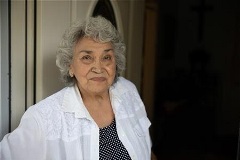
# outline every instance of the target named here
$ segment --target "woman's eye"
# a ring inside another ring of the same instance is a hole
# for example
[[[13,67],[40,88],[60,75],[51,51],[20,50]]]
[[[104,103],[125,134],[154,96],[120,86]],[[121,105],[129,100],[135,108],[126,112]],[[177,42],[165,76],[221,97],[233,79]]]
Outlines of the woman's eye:
[[[80,59],[87,60],[91,59],[91,56],[87,55],[88,56],[84,56]]]
[[[104,55],[103,60],[111,60],[112,57],[109,55],[105,56]]]
[[[90,62],[94,59],[90,56],[88,55],[84,55],[86,56],[81,57],[81,60],[84,62]]]

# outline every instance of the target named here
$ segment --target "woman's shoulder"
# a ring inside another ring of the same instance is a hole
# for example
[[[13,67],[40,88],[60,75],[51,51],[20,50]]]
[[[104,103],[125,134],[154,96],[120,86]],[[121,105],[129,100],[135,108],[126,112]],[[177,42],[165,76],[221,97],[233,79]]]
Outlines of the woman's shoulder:
[[[64,88],[59,91],[58,91],[51,95],[41,100],[35,104],[29,107],[29,109],[27,111],[29,110],[29,112],[47,113],[46,114],[49,112],[50,112],[54,110],[58,110],[60,111],[63,99],[66,93],[70,91],[68,90],[71,90],[71,87],[66,87]]]
[[[136,87],[134,83],[129,80],[127,80],[127,79],[123,77],[119,77],[114,87],[118,90],[120,90],[124,92],[130,92],[128,91],[133,92],[138,92]]]
[[[72,94],[74,87],[66,87],[59,91],[40,101],[28,109],[25,114],[26,116],[31,115],[39,125],[42,129],[47,139],[54,139],[59,138],[62,136],[63,140],[68,138],[67,134],[66,127],[70,127],[75,126],[78,121],[74,121],[74,114],[70,113],[65,113],[63,109],[62,108],[64,97],[69,94]],[[62,126],[63,121],[65,123],[66,121],[66,126]],[[64,134],[60,133],[64,132]],[[71,137],[69,138],[73,138],[75,137]],[[70,131],[73,132],[75,131]]]
[[[35,106],[42,106],[40,107],[46,106],[50,106],[54,104],[55,105],[61,103],[62,100],[65,94],[69,89],[69,87],[66,87],[64,88],[59,91],[58,91],[55,93],[51,95],[36,103]]]

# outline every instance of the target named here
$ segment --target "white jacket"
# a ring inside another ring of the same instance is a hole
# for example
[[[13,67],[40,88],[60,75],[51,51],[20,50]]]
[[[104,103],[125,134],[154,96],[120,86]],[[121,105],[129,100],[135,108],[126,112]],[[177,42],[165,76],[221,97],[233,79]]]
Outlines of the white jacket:
[[[0,159],[3,160],[95,160],[99,159],[99,128],[90,115],[84,105],[80,94],[77,87],[67,87],[29,108],[22,117],[20,124],[12,133],[6,135],[0,143]],[[135,86],[129,81],[121,77],[109,90],[111,98],[111,101],[115,116],[118,136],[128,151],[129,154],[133,160],[150,160],[151,150],[151,145],[149,131],[150,122],[147,117],[144,105]]]

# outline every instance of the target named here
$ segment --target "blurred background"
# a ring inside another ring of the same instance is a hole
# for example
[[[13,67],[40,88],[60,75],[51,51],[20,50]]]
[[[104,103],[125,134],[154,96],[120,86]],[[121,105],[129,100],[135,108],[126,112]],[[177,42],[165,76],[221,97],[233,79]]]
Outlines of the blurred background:
[[[240,110],[239,105],[240,88],[239,84],[240,80],[239,74],[240,34],[240,1],[236,0],[188,0],[182,1],[176,0],[160,1],[146,1],[145,12],[145,47],[149,45],[147,39],[155,39],[156,51],[149,56],[148,48],[144,48],[144,56],[149,58],[156,63],[151,67],[145,63],[143,64],[144,68],[143,77],[148,80],[148,72],[154,70],[153,76],[154,82],[152,86],[154,90],[153,99],[153,127],[152,129],[154,150],[160,159],[178,159],[225,160],[236,159]],[[143,89],[144,101],[147,102],[149,98]],[[143,83],[142,89],[146,88],[148,83]],[[154,24],[154,28],[150,23]]]
[[[235,160],[237,155],[240,111],[240,30],[240,0],[118,0],[63,0],[57,1],[1,0],[0,5],[0,14],[1,20],[0,27],[0,56],[1,62],[0,91],[0,138],[17,127],[22,115],[28,107],[64,87],[59,80],[59,72],[55,64],[55,54],[63,32],[72,22],[90,16],[102,15],[111,21],[124,37],[127,48],[127,68],[123,76],[135,83],[145,104],[148,115],[152,123],[150,130],[153,144],[153,150],[160,160]]]

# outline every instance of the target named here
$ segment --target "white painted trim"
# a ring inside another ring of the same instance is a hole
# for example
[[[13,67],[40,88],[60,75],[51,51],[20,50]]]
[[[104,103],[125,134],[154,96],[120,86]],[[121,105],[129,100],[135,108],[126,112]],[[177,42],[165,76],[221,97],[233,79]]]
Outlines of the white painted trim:
[[[98,1],[96,0],[94,0],[88,3],[91,3],[89,4],[89,8],[86,14],[86,17],[85,18],[92,16],[93,12]]]
[[[28,1],[28,6],[27,10],[28,14],[27,24],[27,96],[27,102],[26,106],[29,107],[34,104],[33,103],[34,97],[33,98],[34,93],[33,93],[34,75],[34,39],[34,1]]]
[[[42,65],[39,60],[40,59],[44,58],[43,57],[41,53],[42,53],[42,40],[41,42],[42,36],[42,18],[43,20],[42,13],[42,3],[45,1],[37,1],[37,25],[38,23],[36,34],[37,42],[36,57],[37,61],[35,65],[36,65],[36,71],[37,69],[36,78],[36,102],[42,100],[43,94],[43,90],[42,85],[43,87],[42,74]]]
[[[136,86],[139,91],[141,90],[142,71],[143,51],[143,39],[144,19],[144,0],[140,0],[136,1],[130,1],[129,17],[128,34],[128,45],[127,43],[128,48],[127,50],[128,52],[126,56],[127,56],[127,68],[126,77],[132,81]]]
[[[25,18],[25,1],[11,1],[11,112],[11,130],[14,130],[19,124],[20,120],[22,116],[25,111],[25,75],[24,77],[25,71]]]
[[[73,0],[75,1],[70,1],[71,5],[71,10],[70,8],[71,12],[71,22],[73,22],[77,20],[77,1]]]
[[[120,3],[116,0],[112,0],[109,2],[111,2],[114,12],[117,24],[117,26],[118,30],[123,38],[124,40],[125,36],[124,38],[125,35],[123,29],[123,24],[121,14],[118,3]]]
[[[2,100],[2,82],[1,78],[2,80],[1,74],[2,76],[2,63],[0,63],[0,73],[1,73],[0,76],[0,142],[3,136],[2,121],[2,107],[3,109]],[[2,37],[1,33],[2,27],[2,19],[1,14],[2,16],[1,11],[1,0],[0,3],[0,62],[2,61],[2,55],[1,57],[2,53],[2,45],[1,47],[2,41]]]
[[[8,76],[9,68],[9,62],[8,55],[9,51],[8,46],[9,42],[8,41],[9,39],[8,34],[9,28],[8,23],[9,19],[8,10],[8,6],[9,2],[7,1],[0,1],[0,73],[1,71],[0,78],[0,142],[4,135],[8,133],[9,129],[9,74]]]

